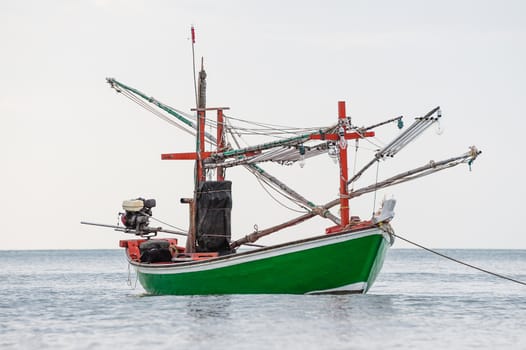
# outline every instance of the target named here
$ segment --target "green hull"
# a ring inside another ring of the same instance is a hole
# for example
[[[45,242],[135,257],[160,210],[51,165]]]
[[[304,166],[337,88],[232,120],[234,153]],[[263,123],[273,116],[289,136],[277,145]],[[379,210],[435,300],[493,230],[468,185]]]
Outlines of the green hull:
[[[232,294],[268,294],[273,293],[286,294],[325,293],[366,293],[372,285],[381,269],[386,252],[391,244],[391,237],[378,227],[362,231],[321,236],[309,239],[203,261],[172,264],[143,264],[130,262],[135,266],[140,283],[148,293],[159,295],[169,294],[178,295]]]

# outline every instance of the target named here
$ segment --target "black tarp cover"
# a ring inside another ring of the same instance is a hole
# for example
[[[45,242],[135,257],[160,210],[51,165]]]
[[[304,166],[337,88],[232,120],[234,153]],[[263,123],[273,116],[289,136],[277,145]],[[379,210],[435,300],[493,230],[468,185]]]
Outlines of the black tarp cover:
[[[203,252],[226,252],[230,251],[229,245],[231,237],[231,210],[232,206],[231,187],[231,181],[206,181],[199,184],[198,192],[196,198],[196,230],[197,250]]]

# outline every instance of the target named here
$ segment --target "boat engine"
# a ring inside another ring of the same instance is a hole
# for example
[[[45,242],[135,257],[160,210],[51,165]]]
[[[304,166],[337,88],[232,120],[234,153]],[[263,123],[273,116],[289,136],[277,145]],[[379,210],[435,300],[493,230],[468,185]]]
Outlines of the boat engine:
[[[147,233],[151,231],[148,229],[149,219],[152,215],[152,208],[156,206],[156,202],[155,199],[151,199],[137,198],[138,199],[127,200],[123,201],[122,206],[126,213],[119,213],[121,221],[127,229],[133,229],[140,233]]]

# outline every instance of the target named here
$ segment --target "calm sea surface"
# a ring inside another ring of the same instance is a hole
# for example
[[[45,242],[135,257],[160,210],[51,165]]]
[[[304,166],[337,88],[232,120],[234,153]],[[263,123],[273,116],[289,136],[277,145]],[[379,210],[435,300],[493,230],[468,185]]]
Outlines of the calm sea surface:
[[[136,285],[133,269],[129,274],[123,251],[117,250],[55,251],[0,251],[0,349],[275,349],[467,349],[526,349],[526,287],[469,269],[420,250],[391,249],[379,279],[367,295],[342,295],[308,296],[285,295],[179,296],[146,296],[140,285]],[[526,250],[441,250],[441,252],[479,266],[526,282]]]

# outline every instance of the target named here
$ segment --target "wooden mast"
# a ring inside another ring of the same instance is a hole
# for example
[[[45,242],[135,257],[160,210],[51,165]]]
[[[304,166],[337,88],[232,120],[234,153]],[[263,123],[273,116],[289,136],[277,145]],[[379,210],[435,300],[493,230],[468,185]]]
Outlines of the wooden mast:
[[[204,165],[204,160],[210,156],[212,152],[207,152],[205,148],[205,141],[206,111],[214,110],[217,111],[217,152],[224,152],[225,143],[224,116],[222,111],[230,109],[228,107],[206,108],[206,79],[207,75],[204,69],[203,57],[201,63],[201,69],[199,73],[198,88],[198,99],[197,108],[191,110],[197,112],[197,117],[196,154],[185,154],[183,159],[195,159],[195,187],[193,201],[181,201],[190,204],[190,227],[186,247],[187,253],[193,253],[196,249],[196,206],[197,194],[200,184],[206,181],[206,171]],[[224,181],[224,168],[217,166],[217,181]],[[162,159],[172,159],[177,158],[166,158],[164,154]]]
[[[205,126],[206,88],[206,73],[204,70],[203,57],[201,61],[201,70],[199,73],[199,78],[198,85],[195,87],[195,55],[194,51],[195,37],[195,31],[193,26],[191,27],[192,43],[192,51],[194,75],[194,84],[196,95],[196,109],[198,114],[197,118],[196,151],[196,157],[194,177],[194,194],[192,199],[181,199],[181,203],[189,203],[189,214],[190,218],[189,230],[186,245],[186,253],[194,253],[196,250],[196,207],[197,192],[199,188],[199,183],[205,180],[205,177],[203,163],[203,154],[205,150]]]
[[[198,117],[197,122],[198,126],[197,131],[197,141],[196,150],[197,154],[196,165],[196,177],[195,182],[196,192],[200,182],[206,181],[206,175],[204,170],[203,161],[203,155],[205,151],[205,138],[206,104],[206,73],[204,69],[203,59],[202,57],[201,64],[201,69],[199,73],[198,90],[198,100],[197,111]]]

